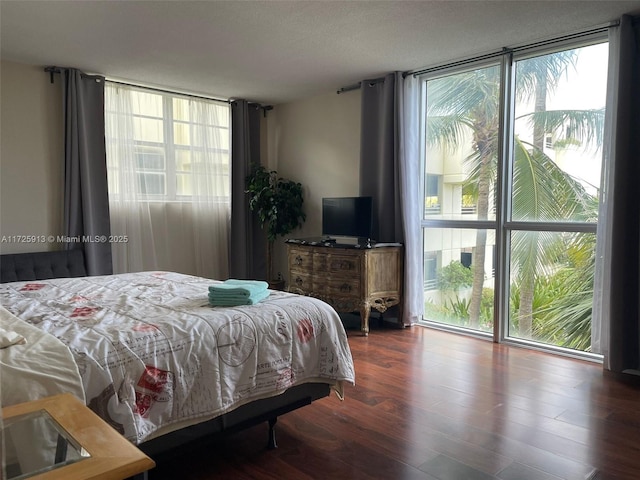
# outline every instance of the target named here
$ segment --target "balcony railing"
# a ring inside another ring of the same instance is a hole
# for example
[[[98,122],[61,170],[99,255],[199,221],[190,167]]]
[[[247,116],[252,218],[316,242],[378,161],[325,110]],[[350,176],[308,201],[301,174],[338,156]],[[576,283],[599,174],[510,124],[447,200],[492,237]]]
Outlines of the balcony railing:
[[[433,215],[442,213],[442,209],[440,205],[434,205],[432,206],[425,207],[425,215]],[[477,208],[475,204],[471,206],[465,206],[461,207],[461,214],[466,215],[477,214]]]
[[[441,206],[439,205],[433,205],[435,206],[431,206],[425,207],[425,215],[429,215],[440,214],[441,212]]]
[[[428,279],[423,281],[424,289],[425,291],[430,290],[435,290],[437,287],[437,280],[435,279]]]
[[[461,208],[461,212],[463,215],[468,214],[473,214],[477,213],[477,209],[476,205],[473,205],[469,206],[462,206]]]

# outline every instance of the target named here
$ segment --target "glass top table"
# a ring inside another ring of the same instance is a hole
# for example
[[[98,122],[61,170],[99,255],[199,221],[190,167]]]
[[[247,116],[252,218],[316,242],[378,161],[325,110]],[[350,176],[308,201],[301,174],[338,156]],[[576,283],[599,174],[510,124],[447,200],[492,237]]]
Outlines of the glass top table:
[[[1,436],[3,450],[5,454],[4,469],[4,477],[8,480],[20,480],[77,462],[90,457],[90,454],[44,409],[5,419],[3,423]]]
[[[10,448],[2,462],[8,480],[28,479],[34,476],[42,480],[82,480],[93,478],[125,479],[141,474],[154,467],[156,463],[71,393],[65,393],[17,404],[2,408],[2,418],[4,425],[2,431],[3,447]]]

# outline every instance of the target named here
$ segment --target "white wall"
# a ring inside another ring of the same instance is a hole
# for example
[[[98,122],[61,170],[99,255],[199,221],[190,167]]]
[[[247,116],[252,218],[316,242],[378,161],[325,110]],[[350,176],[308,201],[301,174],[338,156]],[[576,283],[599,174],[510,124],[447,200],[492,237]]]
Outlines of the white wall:
[[[302,183],[304,192],[304,209],[308,219],[300,230],[292,233],[292,237],[320,236],[321,232],[321,201],[322,197],[355,196],[359,194],[360,134],[360,91],[353,91],[338,95],[334,93],[276,106],[267,115],[267,136],[267,162],[270,168],[276,169],[281,176]],[[287,265],[284,241],[278,241],[275,248],[274,273],[281,272],[286,277]]]
[[[45,236],[62,234],[63,211],[63,189],[62,96],[58,77],[52,86],[48,75],[39,67],[1,61],[0,69],[0,236],[4,237],[4,242],[0,244],[0,253],[17,253],[58,249],[58,244],[46,242],[39,243],[9,242],[11,236],[31,235]]]

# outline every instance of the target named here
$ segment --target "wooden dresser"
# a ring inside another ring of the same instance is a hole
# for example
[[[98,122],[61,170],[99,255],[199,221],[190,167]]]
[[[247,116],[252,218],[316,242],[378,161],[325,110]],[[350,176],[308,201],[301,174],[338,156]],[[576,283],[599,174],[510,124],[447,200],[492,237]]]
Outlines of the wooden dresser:
[[[372,307],[382,313],[392,306],[398,305],[398,319],[401,323],[402,313],[403,255],[402,247],[396,246],[362,249],[302,244],[288,244],[289,292],[317,297],[330,304],[339,312],[360,312],[362,334],[367,335],[369,331],[369,318]]]

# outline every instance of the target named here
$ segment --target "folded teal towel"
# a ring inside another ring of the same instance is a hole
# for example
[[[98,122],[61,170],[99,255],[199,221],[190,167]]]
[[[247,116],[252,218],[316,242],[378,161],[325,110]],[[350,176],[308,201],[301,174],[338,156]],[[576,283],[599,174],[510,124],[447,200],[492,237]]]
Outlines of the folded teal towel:
[[[260,299],[264,298],[270,294],[269,290],[266,290],[262,292],[257,292],[252,294],[248,297],[243,295],[232,295],[228,294],[222,295],[211,291],[208,295],[209,300],[234,301],[241,301],[243,302],[251,300]]]
[[[248,280],[232,279],[228,279],[223,282],[223,283],[227,284],[244,285],[253,285],[257,287],[269,288],[268,287],[268,282],[264,281],[256,280]]]
[[[228,306],[249,305],[253,305],[267,298],[270,293],[266,288],[263,292],[256,293],[247,297],[241,296],[219,296],[215,294],[209,293],[208,297],[210,306]]]
[[[267,282],[259,281],[251,281],[235,280],[231,279],[221,283],[209,286],[209,292],[218,295],[228,297],[228,296],[239,297],[249,297],[256,294],[262,294],[267,290],[268,284]]]

